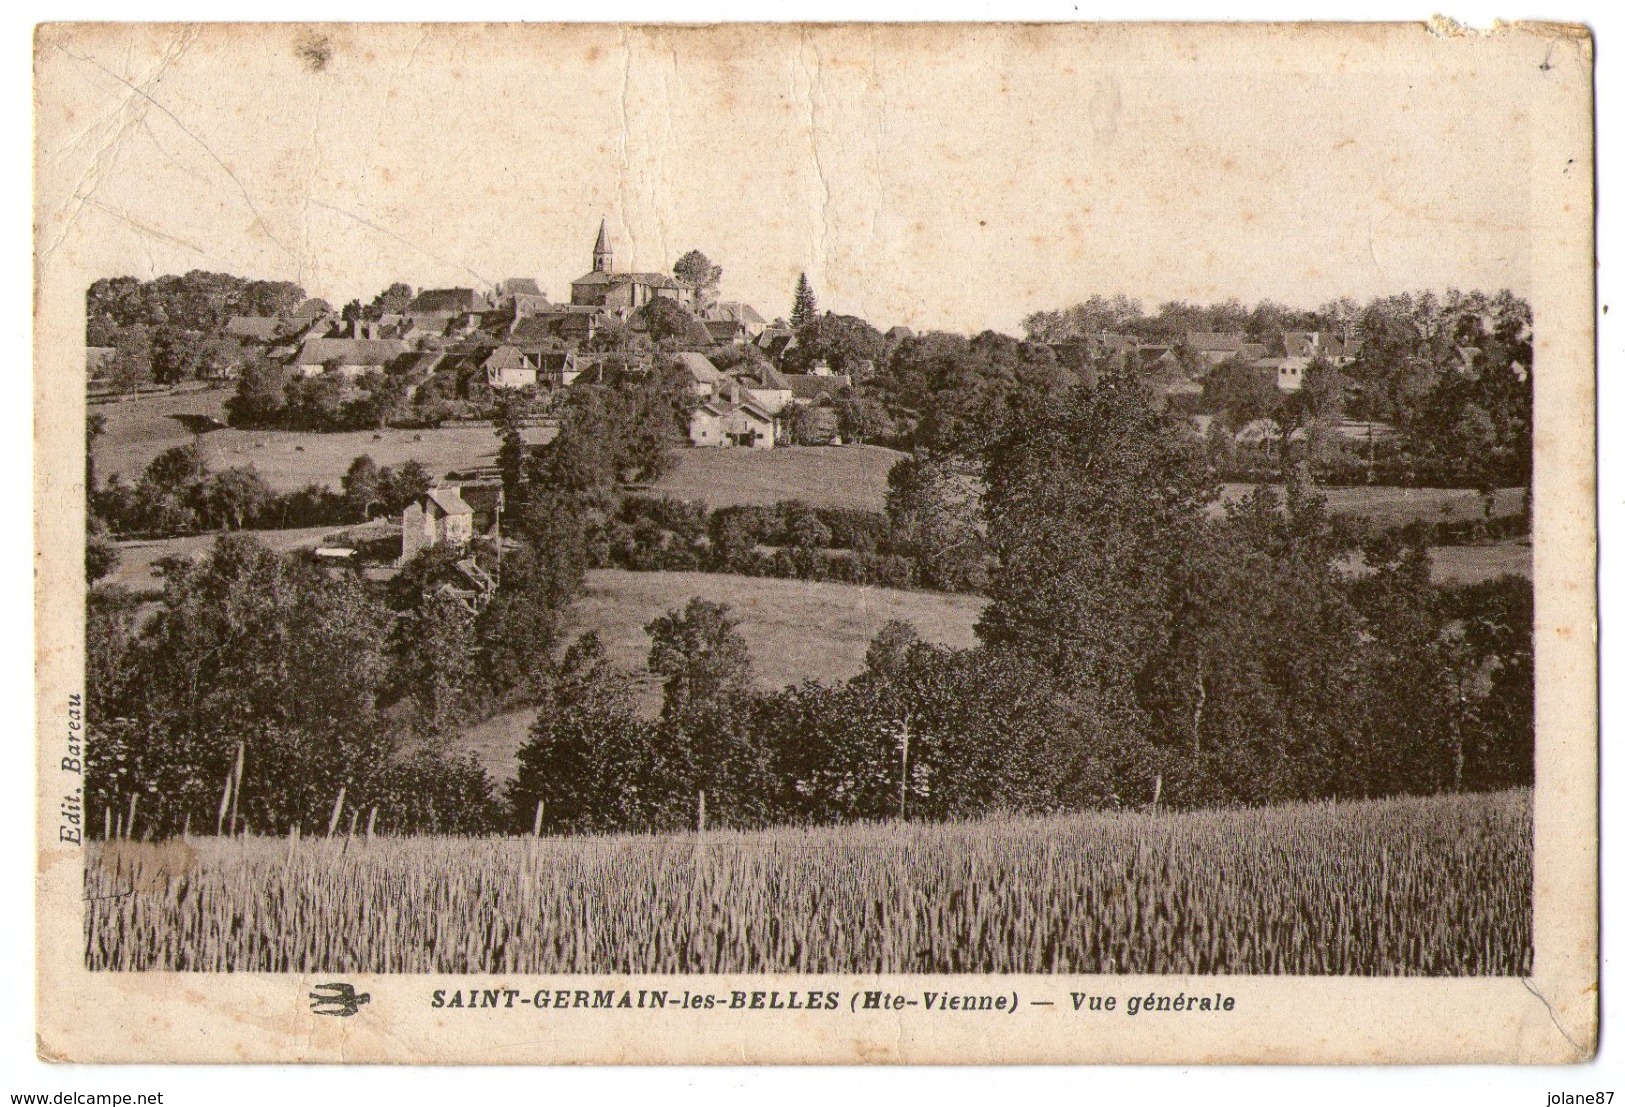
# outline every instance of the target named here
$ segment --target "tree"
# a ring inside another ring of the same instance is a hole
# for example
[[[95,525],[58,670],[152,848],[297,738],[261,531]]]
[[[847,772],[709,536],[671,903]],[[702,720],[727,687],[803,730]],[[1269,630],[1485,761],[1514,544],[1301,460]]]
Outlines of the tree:
[[[376,296],[371,303],[367,318],[375,320],[387,314],[402,314],[414,298],[413,286],[400,282],[394,282]]]
[[[98,514],[92,513],[87,515],[86,530],[85,568],[87,585],[93,585],[116,570],[121,555],[118,547],[112,541],[107,531],[107,527]]]
[[[252,466],[234,466],[212,475],[202,490],[202,507],[207,525],[218,525],[224,529],[241,530],[261,514],[274,497],[274,491]]]
[[[355,518],[368,521],[372,507],[384,508],[384,495],[379,468],[369,455],[361,455],[354,459],[343,477],[341,482],[348,512]]]
[[[825,361],[835,373],[854,373],[865,364],[875,365],[882,359],[885,348],[884,336],[862,318],[826,313],[816,317],[798,332],[798,345],[785,352],[783,367],[785,372],[805,372],[818,361]]]
[[[914,559],[920,584],[948,592],[979,591],[987,587],[987,546],[983,533],[979,500],[976,494],[976,464],[960,455],[919,453],[894,463],[887,477],[886,510],[894,543],[910,552]]]
[[[893,426],[883,406],[877,402],[848,390],[835,399],[835,411],[842,440],[862,445],[868,439],[883,438],[892,432]]]
[[[567,648],[556,672],[540,694],[535,724],[517,755],[518,769],[507,790],[511,826],[520,832],[532,829],[540,809],[543,830],[576,832],[643,829],[652,821],[665,789],[657,771],[658,753],[653,726],[636,712],[634,679],[610,665],[598,635],[589,631]]]
[[[675,717],[695,706],[748,690],[751,678],[749,650],[727,606],[693,597],[682,611],[671,610],[644,627],[653,641],[647,667],[664,679],[663,717]]]
[[[806,332],[816,323],[818,316],[817,297],[804,271],[799,277],[794,293],[790,324],[798,336]]]
[[[427,469],[415,459],[409,459],[397,467],[385,467],[379,471],[378,488],[385,513],[393,515],[401,512],[406,506],[422,497],[430,487],[433,479]]]
[[[1214,366],[1203,381],[1203,403],[1205,408],[1219,415],[1227,428],[1233,432],[1239,431],[1258,420],[1271,417],[1281,402],[1281,393],[1276,384],[1274,373],[1243,362],[1231,359]]]
[[[113,343],[114,353],[108,363],[107,370],[110,380],[118,390],[135,394],[139,389],[140,384],[152,378],[153,373],[152,358],[153,350],[150,336],[146,327],[132,326],[120,330]]]
[[[636,315],[646,329],[651,342],[657,345],[672,343],[680,344],[686,340],[694,321],[694,317],[671,297],[657,296],[639,309]]]
[[[463,713],[465,693],[474,676],[475,614],[458,598],[440,590],[422,597],[414,613],[401,623],[400,683],[409,698],[416,706],[419,719],[427,734],[445,734]]]
[[[673,268],[676,278],[694,287],[696,307],[702,309],[714,302],[723,272],[721,267],[713,264],[707,256],[697,249],[689,251],[679,258]]]
[[[1076,387],[1056,402],[1039,406],[1008,422],[987,453],[983,502],[989,544],[998,565],[990,581],[991,602],[976,629],[984,642],[1031,657],[1060,678],[1119,697],[1128,692],[1143,661],[1161,648],[1170,627],[1170,583],[1176,565],[1200,532],[1204,511],[1219,492],[1201,446],[1178,419],[1158,409],[1148,394],[1129,377],[1106,376],[1097,388]]]
[[[226,402],[227,419],[233,426],[245,428],[269,427],[277,424],[284,411],[289,373],[286,369],[269,361],[262,353],[256,351],[246,356],[239,369],[235,392]]]

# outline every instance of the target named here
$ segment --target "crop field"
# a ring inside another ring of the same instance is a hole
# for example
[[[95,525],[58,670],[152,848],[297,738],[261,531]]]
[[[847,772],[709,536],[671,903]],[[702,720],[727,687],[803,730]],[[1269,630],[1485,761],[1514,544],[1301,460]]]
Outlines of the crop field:
[[[655,493],[705,501],[713,507],[768,504],[795,498],[814,506],[884,511],[888,470],[905,454],[883,447],[866,445],[846,447],[791,447],[769,450],[739,449],[686,449],[676,452],[676,469],[654,485]]]
[[[571,634],[596,629],[612,662],[643,674],[651,642],[642,628],[652,620],[696,596],[729,605],[749,646],[759,686],[767,690],[812,679],[845,680],[861,672],[868,644],[889,619],[911,621],[923,640],[957,648],[975,645],[974,626],[986,601],[981,597],[722,574],[601,570],[589,572],[586,592],[571,611]],[[516,772],[514,758],[536,716],[533,708],[501,714],[465,730],[462,745],[476,754],[492,775],[505,780]],[[660,689],[651,673],[642,685],[641,706],[651,716],[659,712]]]
[[[212,839],[91,845],[86,856],[85,952],[91,969],[180,971],[520,973],[838,972],[860,973],[1256,973],[1367,975],[1525,975],[1532,971],[1532,823],[1528,791],[1184,813],[1085,814],[972,822],[589,838]]]

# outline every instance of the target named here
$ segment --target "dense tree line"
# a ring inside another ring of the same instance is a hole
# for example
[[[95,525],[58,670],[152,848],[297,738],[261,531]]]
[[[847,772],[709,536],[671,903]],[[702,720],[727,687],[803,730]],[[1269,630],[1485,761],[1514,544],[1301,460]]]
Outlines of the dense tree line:
[[[224,336],[225,323],[234,315],[276,317],[289,313],[306,299],[304,290],[291,282],[252,280],[226,274],[195,270],[179,276],[167,275],[146,282],[133,277],[104,278],[91,284],[86,293],[86,346],[114,348],[111,374],[126,389],[147,380],[165,383],[213,375],[235,364],[241,353],[237,344]]]

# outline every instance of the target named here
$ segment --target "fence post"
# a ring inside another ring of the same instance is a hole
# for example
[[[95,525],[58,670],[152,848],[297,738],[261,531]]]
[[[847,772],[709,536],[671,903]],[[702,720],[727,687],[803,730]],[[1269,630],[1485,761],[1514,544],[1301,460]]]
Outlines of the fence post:
[[[706,816],[706,810],[705,791],[701,790],[698,797],[697,825],[698,833],[703,835],[705,830]]]
[[[906,802],[908,779],[908,760],[910,737],[910,716],[904,715],[903,722],[901,748],[901,768],[899,786],[899,822],[906,822]]]
[[[346,790],[346,786],[341,786],[331,815],[327,833],[327,838],[333,838],[342,813]]]
[[[536,807],[533,828],[533,837],[539,837],[540,835],[544,817],[545,799],[539,799]]]

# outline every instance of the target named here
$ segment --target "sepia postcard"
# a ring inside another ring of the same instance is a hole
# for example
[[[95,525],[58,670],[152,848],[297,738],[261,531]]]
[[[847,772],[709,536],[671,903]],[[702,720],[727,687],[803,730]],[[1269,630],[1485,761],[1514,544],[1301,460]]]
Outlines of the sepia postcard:
[[[1574,1063],[1592,1057],[1598,1037],[1598,783],[1592,41],[1583,27],[1528,23],[1475,31],[1420,24],[41,25],[35,36],[35,435],[38,1054],[65,1062],[717,1063]]]

